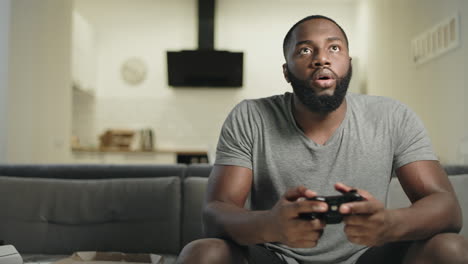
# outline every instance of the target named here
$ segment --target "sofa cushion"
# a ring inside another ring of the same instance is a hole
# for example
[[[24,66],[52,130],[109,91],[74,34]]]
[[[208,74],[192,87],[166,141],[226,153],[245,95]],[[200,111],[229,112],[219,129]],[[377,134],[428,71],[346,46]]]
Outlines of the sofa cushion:
[[[0,200],[0,239],[6,243],[15,245],[20,253],[65,254],[70,254],[76,251],[93,250],[152,253],[164,253],[177,254],[180,248],[180,205],[181,201],[180,176],[137,178],[79,179],[58,179],[0,176],[0,192],[3,196]]]

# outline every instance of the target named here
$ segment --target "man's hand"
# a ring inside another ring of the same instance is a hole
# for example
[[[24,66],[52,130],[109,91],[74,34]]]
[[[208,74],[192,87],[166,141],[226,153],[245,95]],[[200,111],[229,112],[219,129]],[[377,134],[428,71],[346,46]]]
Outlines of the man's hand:
[[[280,242],[290,247],[303,248],[308,248],[316,246],[325,226],[324,222],[318,219],[312,220],[306,220],[298,218],[300,213],[321,212],[326,212],[328,208],[326,203],[317,201],[309,201],[303,198],[311,198],[317,195],[316,193],[302,186],[290,189],[285,193],[271,210],[270,213],[271,224],[269,230],[272,235],[271,241]]]
[[[368,192],[364,190],[357,189],[359,194],[366,199],[365,201],[353,202],[342,204],[339,209],[341,214],[350,215],[344,217],[345,226],[344,231],[348,238],[352,243],[370,246],[379,246],[391,241],[391,239],[388,235],[392,224],[391,215],[391,211],[385,209],[385,207],[383,203],[379,201]],[[335,189],[343,193],[350,191],[355,188],[340,183],[335,184]]]

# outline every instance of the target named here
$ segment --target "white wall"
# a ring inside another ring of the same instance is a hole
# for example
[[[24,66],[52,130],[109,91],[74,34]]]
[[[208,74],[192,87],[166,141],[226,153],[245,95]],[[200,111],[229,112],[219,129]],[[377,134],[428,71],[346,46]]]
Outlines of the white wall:
[[[92,147],[96,140],[94,125],[95,121],[95,98],[94,94],[97,86],[97,44],[94,29],[90,23],[74,9],[72,16],[71,68],[73,88],[72,95],[72,137],[77,140],[74,147],[78,144],[83,147]]]
[[[9,119],[7,125],[8,132],[7,161],[11,163],[31,163],[64,162],[69,161],[69,140],[71,132],[71,92],[70,59],[71,19],[72,4],[70,0],[44,0],[40,1],[20,0],[11,1],[11,15],[9,65],[9,76],[8,105]]]
[[[71,60],[72,80],[75,87],[93,94],[96,87],[97,61],[96,57],[97,55],[97,48],[95,38],[95,33],[93,28],[86,19],[82,17],[78,12],[72,12],[72,45]]]
[[[153,127],[156,132],[156,141],[159,147],[192,148],[211,148],[216,142],[221,124],[229,110],[241,99],[272,95],[291,90],[282,78],[281,69],[282,62],[281,45],[283,35],[294,22],[309,14],[325,14],[334,18],[347,30],[351,45],[351,55],[358,58],[361,75],[366,77],[368,93],[393,97],[410,105],[422,118],[427,127],[437,152],[444,163],[468,162],[468,157],[461,154],[460,143],[468,143],[467,100],[467,77],[465,72],[467,53],[468,2],[464,0],[391,0],[321,1],[292,0],[288,1],[244,0],[218,0],[215,47],[245,53],[245,86],[241,89],[224,90],[218,89],[174,89],[167,86],[165,56],[165,50],[194,49],[197,43],[196,0],[99,0],[75,0],[77,8],[95,26],[98,44],[97,117],[96,135],[109,127]],[[9,55],[9,72],[6,78],[0,77],[0,146],[8,162],[70,162],[68,139],[71,133],[70,44],[71,0],[44,0],[38,1],[16,0],[0,2],[0,74],[5,75],[5,61]],[[410,61],[410,39],[454,12],[460,13],[461,33],[461,47],[418,67]],[[125,85],[119,75],[121,62],[131,56],[141,56],[149,66],[148,79],[137,87]],[[8,28],[8,14],[11,20]]]
[[[368,93],[367,82],[368,68],[369,52],[370,26],[370,9],[369,5],[368,0],[358,0],[356,3],[356,30],[354,36],[354,41],[356,41],[352,43],[353,50],[354,48],[356,54],[359,54],[359,61],[357,62],[359,70],[359,76],[353,76],[355,89],[358,89],[355,91],[366,94]]]
[[[6,153],[7,145],[7,126],[8,114],[7,110],[8,82],[8,51],[10,19],[10,11],[11,5],[10,0],[4,0],[0,2],[0,163],[6,162],[7,152]]]
[[[296,0],[292,1],[242,0],[217,0],[215,31],[215,48],[221,50],[244,51],[244,87],[240,89],[175,89],[168,86],[165,51],[170,50],[195,49],[197,45],[197,17],[195,0],[141,0],[137,1],[125,0],[77,0],[74,5],[78,12],[88,19],[96,31],[98,46],[98,78],[96,106],[96,135],[110,127],[126,127],[131,128],[154,127],[157,147],[185,149],[197,148],[212,149],[216,144],[222,122],[234,105],[244,98],[253,98],[272,95],[292,90],[283,78],[281,65],[284,61],[282,54],[282,40],[288,29],[299,19],[312,14],[324,14],[336,19],[348,33],[351,43],[359,42],[355,37],[356,11],[355,1],[324,1]],[[120,67],[125,58],[140,57],[148,64],[149,71],[147,79],[139,86],[127,86],[119,75]],[[360,57],[356,52],[352,43],[351,54]]]
[[[272,95],[292,90],[284,80],[281,67],[284,62],[282,46],[284,36],[291,26],[299,20],[310,15],[320,14],[331,17],[341,25],[347,34],[350,42],[351,56],[359,57],[357,50],[356,27],[356,5],[354,1],[311,1],[297,0],[293,1],[243,0],[234,1],[224,0],[217,0],[218,7],[216,21],[216,47],[220,49],[245,51],[245,67],[244,72],[246,80],[245,86],[240,92],[242,97],[252,98]]]
[[[468,164],[468,156],[462,154],[460,150],[460,144],[468,141],[468,124],[467,120],[468,110],[466,106],[468,99],[467,89],[468,85],[466,70],[468,63],[468,34],[468,1],[462,0],[415,0],[411,1],[401,0],[368,0],[370,11],[370,29],[368,71],[368,89],[371,94],[386,95],[400,100],[406,103],[419,114],[426,126],[432,139],[435,150],[443,163],[463,163]],[[417,66],[410,60],[410,42],[413,37],[426,30],[454,13],[459,13],[460,19],[461,43],[460,47],[424,64]]]

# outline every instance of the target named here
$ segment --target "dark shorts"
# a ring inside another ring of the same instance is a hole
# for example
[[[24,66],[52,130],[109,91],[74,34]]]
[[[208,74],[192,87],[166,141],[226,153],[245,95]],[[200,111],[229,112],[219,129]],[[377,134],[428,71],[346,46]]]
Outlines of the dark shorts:
[[[361,255],[356,264],[366,264],[370,263],[375,264],[375,263],[384,264],[395,264],[402,263],[404,257],[408,249],[412,242],[397,242],[395,243],[390,243],[380,247],[375,247],[369,248],[366,252]],[[247,257],[250,264],[264,263],[275,264],[287,264],[288,262],[285,258],[271,250],[262,245],[254,245],[248,247],[247,252]]]

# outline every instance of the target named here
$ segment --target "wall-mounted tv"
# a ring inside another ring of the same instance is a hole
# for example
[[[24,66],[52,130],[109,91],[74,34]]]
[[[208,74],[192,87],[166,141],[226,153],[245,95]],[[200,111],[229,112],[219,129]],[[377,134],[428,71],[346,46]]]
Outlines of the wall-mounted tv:
[[[175,87],[242,87],[243,83],[243,52],[233,52],[213,50],[185,50],[181,51],[167,51],[168,80],[168,85]]]

